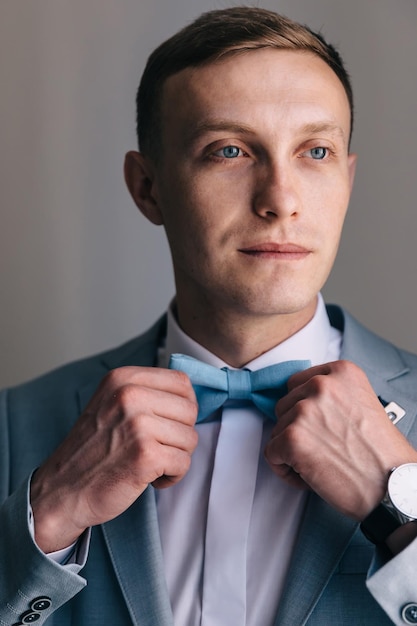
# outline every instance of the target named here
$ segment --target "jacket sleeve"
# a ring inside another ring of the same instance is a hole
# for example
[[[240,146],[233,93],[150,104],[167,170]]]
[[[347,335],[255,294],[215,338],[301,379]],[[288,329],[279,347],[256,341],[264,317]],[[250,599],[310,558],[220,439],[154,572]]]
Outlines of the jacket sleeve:
[[[84,588],[86,581],[78,574],[85,563],[87,549],[83,550],[80,564],[60,565],[49,559],[37,546],[32,537],[29,526],[29,513],[30,509],[28,499],[29,479],[1,505],[0,512],[0,624],[10,626],[20,623],[25,616],[30,622],[34,621],[41,626],[52,613]],[[30,613],[37,614],[31,620]]]

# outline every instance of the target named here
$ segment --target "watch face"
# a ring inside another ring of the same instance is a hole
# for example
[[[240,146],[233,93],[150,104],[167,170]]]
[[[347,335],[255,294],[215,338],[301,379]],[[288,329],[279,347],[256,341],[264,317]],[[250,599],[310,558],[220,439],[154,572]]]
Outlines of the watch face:
[[[410,463],[399,466],[395,469],[390,476],[388,483],[388,488],[389,496],[396,509],[405,515],[413,519],[417,519],[417,463]]]

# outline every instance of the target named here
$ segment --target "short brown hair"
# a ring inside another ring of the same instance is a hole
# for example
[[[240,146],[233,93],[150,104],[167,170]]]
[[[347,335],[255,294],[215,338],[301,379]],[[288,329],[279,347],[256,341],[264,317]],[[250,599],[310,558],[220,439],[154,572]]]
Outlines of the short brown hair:
[[[188,67],[196,67],[220,60],[227,55],[237,54],[256,49],[269,48],[297,50],[314,53],[327,63],[339,78],[346,92],[351,112],[351,132],[353,125],[353,95],[350,79],[340,55],[334,46],[326,42],[322,35],[300,24],[274,12],[260,8],[242,6],[206,12],[163,43],[150,55],[140,83],[137,95],[137,134],[141,151],[155,159],[161,145],[160,130],[160,107],[163,83],[168,77]]]

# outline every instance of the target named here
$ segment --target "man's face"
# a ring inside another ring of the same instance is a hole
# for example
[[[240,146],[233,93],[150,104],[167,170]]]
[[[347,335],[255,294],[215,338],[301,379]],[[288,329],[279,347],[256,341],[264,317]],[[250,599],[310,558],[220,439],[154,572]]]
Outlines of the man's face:
[[[163,88],[161,158],[155,170],[152,192],[156,202],[157,221],[164,223],[172,253],[179,305],[193,303],[250,316],[313,313],[317,294],[327,278],[335,257],[349,198],[355,158],[347,153],[350,124],[349,105],[342,85],[331,69],[316,55],[295,51],[264,49],[241,54],[203,67],[186,69],[169,78]]]

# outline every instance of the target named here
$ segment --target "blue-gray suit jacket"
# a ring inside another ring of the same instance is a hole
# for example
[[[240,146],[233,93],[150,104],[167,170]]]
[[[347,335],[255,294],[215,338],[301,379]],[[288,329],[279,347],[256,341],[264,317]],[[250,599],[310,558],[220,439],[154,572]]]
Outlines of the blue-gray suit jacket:
[[[87,563],[82,569],[74,565],[63,567],[51,561],[37,549],[29,532],[27,499],[28,477],[66,435],[107,371],[123,365],[154,365],[157,345],[165,330],[165,321],[163,317],[147,333],[117,349],[64,367],[35,381],[3,392],[0,401],[0,626],[19,624],[26,614],[37,613],[36,625],[73,626],[131,626],[173,626],[173,620],[165,583],[153,488],[149,487],[126,512],[114,520],[92,530]],[[356,523],[335,511],[315,495],[310,495],[274,626],[345,626],[404,624],[401,613],[405,605],[417,603],[417,540],[391,561],[383,551],[377,551],[362,535]],[[328,307],[331,324],[344,332],[342,357],[354,361],[365,371],[377,395],[384,400],[397,402],[407,413],[397,426],[417,446],[417,357],[398,349],[369,332],[338,307]]]

